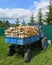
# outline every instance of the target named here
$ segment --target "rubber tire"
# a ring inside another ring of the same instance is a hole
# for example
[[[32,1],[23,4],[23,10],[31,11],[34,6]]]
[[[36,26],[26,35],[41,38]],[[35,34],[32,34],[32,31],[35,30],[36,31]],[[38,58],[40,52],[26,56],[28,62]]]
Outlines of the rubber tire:
[[[7,53],[8,56],[13,56],[15,52],[14,49],[10,48],[8,48]]]
[[[47,37],[43,37],[41,41],[41,48],[42,50],[46,50],[48,46],[48,44]]]
[[[25,62],[29,62],[30,60],[30,49],[27,49],[24,55],[24,60]]]

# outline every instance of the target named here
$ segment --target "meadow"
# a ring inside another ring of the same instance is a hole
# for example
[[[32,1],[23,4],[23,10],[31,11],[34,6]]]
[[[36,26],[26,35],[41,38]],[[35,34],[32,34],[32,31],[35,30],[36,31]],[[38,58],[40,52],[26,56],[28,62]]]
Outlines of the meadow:
[[[14,55],[9,57],[8,55],[7,57],[7,52],[8,46],[11,44],[6,44],[4,41],[4,37],[2,36],[0,36],[0,65],[52,65],[52,44],[49,45],[46,51],[44,51],[37,47],[38,48],[34,47],[35,48],[31,49],[31,61],[29,63],[25,63],[23,57],[18,53],[14,54]]]

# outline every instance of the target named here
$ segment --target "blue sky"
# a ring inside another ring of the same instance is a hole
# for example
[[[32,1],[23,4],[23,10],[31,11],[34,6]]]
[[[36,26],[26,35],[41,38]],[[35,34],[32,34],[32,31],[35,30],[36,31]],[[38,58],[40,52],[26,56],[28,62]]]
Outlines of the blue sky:
[[[33,5],[33,3],[34,1],[38,1],[40,0],[0,0],[0,8],[26,8],[26,9]]]
[[[22,19],[25,19],[26,23],[28,19],[28,22],[31,16],[33,11],[33,13],[36,20],[37,18],[37,16],[39,8],[42,8],[43,18],[45,15],[45,14],[48,10],[47,11],[47,7],[49,4],[49,0],[0,0],[0,19],[1,19],[5,20],[3,19],[8,20],[12,23],[18,18],[19,18],[21,22]]]

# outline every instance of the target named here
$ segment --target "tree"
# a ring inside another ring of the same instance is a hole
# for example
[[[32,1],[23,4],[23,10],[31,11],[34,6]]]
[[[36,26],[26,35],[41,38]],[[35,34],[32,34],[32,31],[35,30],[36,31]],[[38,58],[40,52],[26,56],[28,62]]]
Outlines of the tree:
[[[34,19],[33,13],[30,19],[30,23],[34,23],[35,20]]]
[[[6,22],[5,24],[6,21],[5,20],[1,20],[1,21],[0,25],[1,23],[0,27],[6,27]]]
[[[6,24],[6,27],[10,27],[10,24],[8,20],[7,20],[5,24]]]
[[[0,28],[2,25],[2,21],[0,19]]]
[[[2,27],[10,27],[10,24],[8,20],[3,20],[2,23]]]
[[[10,25],[9,21],[7,20],[0,20],[0,27],[9,27]]]
[[[0,19],[0,24],[2,24],[2,21]]]
[[[42,13],[41,8],[39,8],[38,17],[38,21],[41,25],[42,21]]]
[[[23,18],[22,26],[23,26],[27,25],[24,20]]]
[[[18,17],[16,21],[16,26],[17,26],[21,25],[18,23],[20,23]]]
[[[9,25],[12,27],[13,27],[17,26],[13,23]]]
[[[50,0],[48,10],[50,11],[48,12],[47,13],[46,17],[46,21],[48,24],[52,24],[52,1]]]
[[[7,27],[6,22],[5,20],[2,20],[2,26],[0,27]]]

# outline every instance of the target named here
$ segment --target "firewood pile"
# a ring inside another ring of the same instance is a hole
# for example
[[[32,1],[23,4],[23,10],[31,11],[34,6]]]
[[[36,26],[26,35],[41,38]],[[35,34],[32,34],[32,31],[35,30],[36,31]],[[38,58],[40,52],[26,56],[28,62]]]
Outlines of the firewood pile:
[[[7,37],[14,37],[23,38],[33,36],[39,35],[38,29],[36,27],[30,26],[19,26],[15,27],[11,27],[5,31],[6,38]]]

